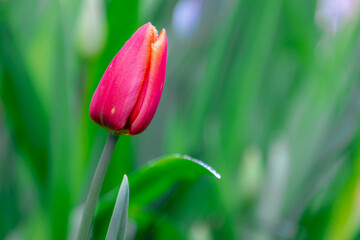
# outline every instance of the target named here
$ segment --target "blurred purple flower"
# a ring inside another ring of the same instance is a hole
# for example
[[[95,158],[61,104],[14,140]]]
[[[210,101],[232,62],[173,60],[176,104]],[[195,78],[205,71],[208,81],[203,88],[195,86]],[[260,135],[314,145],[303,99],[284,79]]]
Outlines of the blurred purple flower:
[[[319,0],[317,9],[315,17],[317,24],[327,32],[336,33],[341,26],[345,25],[350,19],[358,17],[359,12],[360,0]]]
[[[198,28],[200,24],[201,17],[203,4],[203,0],[179,0],[174,10],[173,19],[172,23],[175,31],[175,34],[182,38],[186,38],[190,37],[195,33]]]

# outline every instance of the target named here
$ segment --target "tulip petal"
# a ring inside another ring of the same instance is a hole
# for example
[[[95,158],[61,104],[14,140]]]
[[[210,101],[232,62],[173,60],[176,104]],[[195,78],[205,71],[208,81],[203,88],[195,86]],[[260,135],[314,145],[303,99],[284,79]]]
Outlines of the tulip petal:
[[[90,105],[90,115],[93,121],[113,132],[118,132],[123,129],[139,98],[140,93],[149,70],[151,51],[151,47],[157,36],[156,28],[148,23],[138,29],[126,43],[110,63],[103,76],[95,92]]]
[[[165,29],[162,30],[158,38],[151,46],[151,53],[149,73],[146,84],[143,91],[142,91],[136,106],[134,110],[134,114],[131,115],[128,122],[132,122],[129,131],[129,135],[134,135],[139,133],[145,130],[150,123],[155,113],[159,103],[161,96],[163,88],[165,77],[166,69],[167,47],[167,38]]]

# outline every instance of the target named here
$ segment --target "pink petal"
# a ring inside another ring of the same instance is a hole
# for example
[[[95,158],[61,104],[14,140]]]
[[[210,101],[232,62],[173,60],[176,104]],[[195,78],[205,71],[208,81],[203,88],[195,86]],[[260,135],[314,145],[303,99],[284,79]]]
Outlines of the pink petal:
[[[105,72],[93,96],[90,106],[90,115],[93,121],[113,132],[117,132],[123,129],[138,100],[150,63],[151,45],[155,40],[157,33],[155,27],[148,23],[138,29],[125,44],[111,62]]]
[[[134,109],[134,114],[129,118],[131,124],[129,134],[134,135],[139,133],[145,130],[150,123],[157,109],[161,96],[163,88],[165,77],[166,69],[167,47],[167,40],[166,31],[163,29],[155,43],[151,47],[151,58],[150,63],[149,76],[147,80],[147,86],[144,85],[144,89],[141,94],[137,105]]]

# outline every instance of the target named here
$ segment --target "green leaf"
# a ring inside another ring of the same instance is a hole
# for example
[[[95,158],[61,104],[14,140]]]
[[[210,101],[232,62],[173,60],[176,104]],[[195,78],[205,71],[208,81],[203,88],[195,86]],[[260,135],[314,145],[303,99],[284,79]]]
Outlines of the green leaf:
[[[146,211],[148,212],[142,212],[141,215],[136,217],[136,232],[135,239],[152,239],[163,240],[167,239],[176,240],[181,240],[186,239],[186,233],[181,231],[176,224],[172,221],[168,217],[156,212]]]
[[[116,203],[114,209],[109,226],[108,231],[106,236],[106,240],[112,240],[121,239],[121,240],[125,239],[126,228],[128,215],[129,197],[129,184],[128,179],[126,175],[124,175],[120,188],[119,192],[117,196]]]
[[[173,154],[155,160],[150,162],[130,177],[130,185],[132,192],[131,204],[136,205],[140,207],[148,204],[164,193],[174,184],[180,181],[197,179],[199,176],[209,174],[213,175],[219,179],[221,178],[220,174],[208,165],[199,160],[190,157],[186,155]]]
[[[171,154],[151,161],[140,169],[130,176],[130,187],[131,191],[130,208],[140,208],[150,203],[166,192],[167,190],[177,182],[189,180],[194,180],[203,175],[212,175],[219,179],[221,178],[220,174],[213,169],[213,168],[199,160],[190,157],[186,155],[176,154]],[[99,202],[97,210],[95,215],[95,219],[108,212],[114,204],[116,196],[116,188],[102,197]]]

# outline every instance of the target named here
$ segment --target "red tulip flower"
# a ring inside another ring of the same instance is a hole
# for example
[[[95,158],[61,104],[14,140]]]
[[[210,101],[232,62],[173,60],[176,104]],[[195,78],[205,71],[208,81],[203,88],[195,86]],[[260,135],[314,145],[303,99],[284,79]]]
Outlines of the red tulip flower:
[[[125,134],[132,135],[138,134],[145,130],[150,123],[157,109],[162,93],[166,69],[167,47],[167,38],[165,29],[162,29],[159,36],[156,29],[151,23],[147,23],[138,29],[125,44],[113,59],[106,70],[93,96],[90,106],[90,116],[94,122],[117,135]]]

